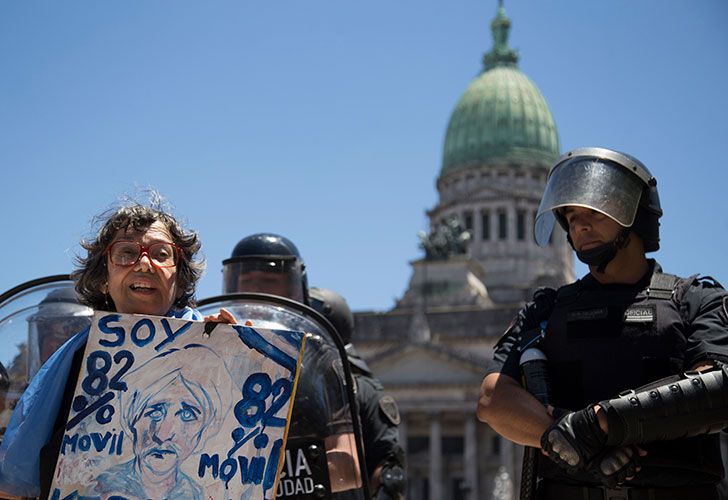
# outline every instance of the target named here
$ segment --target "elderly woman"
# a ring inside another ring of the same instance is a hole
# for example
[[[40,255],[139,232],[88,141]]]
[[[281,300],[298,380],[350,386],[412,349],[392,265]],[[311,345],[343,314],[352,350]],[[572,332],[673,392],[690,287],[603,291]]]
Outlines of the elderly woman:
[[[73,274],[77,291],[84,303],[96,309],[128,313],[165,316],[193,320],[235,322],[225,310],[205,319],[193,308],[195,287],[204,269],[204,264],[196,257],[201,245],[196,233],[184,230],[175,218],[158,207],[132,204],[118,209],[108,216],[94,240],[81,243],[88,255],[78,258],[79,266]],[[74,391],[79,374],[88,333],[87,328],[70,339],[48,360],[33,380],[16,407],[0,450],[0,491],[25,496],[48,496]]]

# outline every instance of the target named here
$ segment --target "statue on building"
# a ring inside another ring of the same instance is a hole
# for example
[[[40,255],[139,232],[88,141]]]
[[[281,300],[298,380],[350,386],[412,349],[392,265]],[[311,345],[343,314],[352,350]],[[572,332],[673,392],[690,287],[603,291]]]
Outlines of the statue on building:
[[[425,260],[445,260],[454,255],[463,255],[467,253],[467,245],[471,238],[470,232],[463,228],[458,218],[452,217],[443,224],[434,227],[429,234],[423,231],[418,232],[418,236],[420,240],[420,247],[426,252]]]

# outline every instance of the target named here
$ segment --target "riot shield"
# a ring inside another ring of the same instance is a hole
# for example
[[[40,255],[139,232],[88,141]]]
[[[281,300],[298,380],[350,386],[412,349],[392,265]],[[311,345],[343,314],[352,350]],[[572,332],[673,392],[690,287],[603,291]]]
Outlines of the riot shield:
[[[284,461],[276,495],[278,500],[299,499],[303,500],[327,498],[346,500],[370,499],[360,427],[356,406],[353,381],[346,358],[344,347],[334,327],[318,312],[300,303],[278,296],[256,293],[222,295],[202,300],[198,305],[203,314],[215,314],[222,306],[232,312],[240,323],[255,327],[299,331],[304,332],[307,338],[295,395]]]
[[[56,275],[30,281],[17,286],[0,295],[0,374],[4,373],[0,378],[0,443],[13,410],[23,392],[42,364],[69,338],[89,325],[93,311],[89,308],[78,303],[73,284],[68,275]]]

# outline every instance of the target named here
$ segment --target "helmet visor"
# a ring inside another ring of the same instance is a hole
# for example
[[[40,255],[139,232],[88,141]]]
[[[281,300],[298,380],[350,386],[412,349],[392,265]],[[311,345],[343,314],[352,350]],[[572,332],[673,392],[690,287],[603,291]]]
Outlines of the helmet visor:
[[[603,213],[624,227],[629,227],[633,224],[644,185],[640,179],[618,164],[603,160],[596,160],[592,158],[577,158],[565,162],[555,168],[549,178],[540,204],[535,222],[534,233],[537,244],[542,246],[547,244],[553,230],[555,219],[554,210],[562,207],[573,206],[585,207]]]
[[[53,301],[52,291],[38,306],[35,312],[27,318],[29,335],[28,340],[28,372],[29,380],[37,373],[40,368],[60,346],[75,334],[90,326],[93,313],[91,308],[75,302],[65,301]]]
[[[285,297],[302,303],[304,299],[302,267],[299,260],[294,257],[272,257],[270,258],[253,258],[231,259],[223,263],[223,274],[224,286],[223,293],[265,293]]]

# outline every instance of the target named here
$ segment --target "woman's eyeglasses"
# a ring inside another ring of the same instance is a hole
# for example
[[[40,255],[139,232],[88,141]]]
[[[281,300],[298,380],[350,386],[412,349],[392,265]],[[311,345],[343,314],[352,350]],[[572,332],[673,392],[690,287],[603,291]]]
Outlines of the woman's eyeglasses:
[[[108,254],[112,263],[119,266],[127,267],[135,265],[145,253],[153,265],[160,268],[173,267],[177,264],[181,254],[179,246],[170,243],[162,242],[154,243],[146,247],[137,242],[129,241],[117,241],[108,246],[106,254]]]

